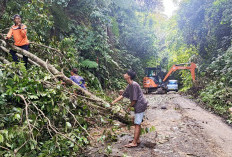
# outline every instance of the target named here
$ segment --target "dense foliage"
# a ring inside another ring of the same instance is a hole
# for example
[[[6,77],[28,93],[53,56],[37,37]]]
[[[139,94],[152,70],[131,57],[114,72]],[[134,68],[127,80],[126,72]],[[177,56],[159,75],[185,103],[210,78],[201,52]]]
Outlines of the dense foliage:
[[[219,114],[224,117],[227,118],[229,123],[232,123],[231,116],[228,111],[229,108],[232,107],[232,74],[231,76],[232,68],[232,50],[230,47],[225,53],[221,55],[214,59],[214,60],[209,66],[206,70],[205,75],[207,76],[204,76],[206,79],[205,83],[206,85],[205,89],[200,92],[200,96],[207,106],[213,109]]]

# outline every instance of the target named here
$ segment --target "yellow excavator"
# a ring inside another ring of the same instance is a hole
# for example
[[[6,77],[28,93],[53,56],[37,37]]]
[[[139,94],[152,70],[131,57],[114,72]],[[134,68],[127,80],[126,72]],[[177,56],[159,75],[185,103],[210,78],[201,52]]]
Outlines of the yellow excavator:
[[[195,74],[196,64],[192,62],[193,63],[185,63],[181,64],[173,65],[167,74],[165,76],[164,72],[162,72],[161,68],[146,68],[145,73],[146,71],[146,75],[143,79],[143,88],[145,89],[145,93],[147,94],[151,92],[157,91],[160,93],[167,93],[167,87],[165,83],[166,82],[168,77],[174,72],[178,70],[190,70],[193,82],[194,80],[195,82]]]

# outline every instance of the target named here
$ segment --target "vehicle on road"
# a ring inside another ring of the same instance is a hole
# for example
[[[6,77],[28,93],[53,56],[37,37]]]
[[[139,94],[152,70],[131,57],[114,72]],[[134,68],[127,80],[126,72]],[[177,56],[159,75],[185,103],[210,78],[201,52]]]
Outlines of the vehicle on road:
[[[167,92],[172,91],[174,91],[178,92],[178,81],[176,80],[169,80],[167,86]]]

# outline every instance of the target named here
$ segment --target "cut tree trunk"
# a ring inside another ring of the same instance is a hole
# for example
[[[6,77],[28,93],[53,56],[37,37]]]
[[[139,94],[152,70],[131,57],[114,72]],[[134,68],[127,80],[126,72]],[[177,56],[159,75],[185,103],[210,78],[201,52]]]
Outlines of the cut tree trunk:
[[[9,54],[10,54],[10,50],[9,50],[6,48],[2,46],[0,46],[0,50],[1,49],[5,52]],[[39,66],[38,64],[34,62],[30,59],[28,59],[28,61],[29,63],[34,65]],[[23,55],[16,53],[17,56],[22,59],[23,57]]]

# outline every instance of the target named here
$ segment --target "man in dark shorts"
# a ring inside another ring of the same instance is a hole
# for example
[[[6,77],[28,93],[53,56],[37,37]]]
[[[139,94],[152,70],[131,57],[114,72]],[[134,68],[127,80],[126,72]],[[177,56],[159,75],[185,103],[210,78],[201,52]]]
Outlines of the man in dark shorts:
[[[11,38],[13,34],[14,40],[14,45],[28,51],[29,47],[29,41],[27,37],[27,29],[26,25],[22,24],[21,21],[21,16],[17,14],[13,16],[14,21],[14,25],[12,26],[11,27],[6,37],[4,38],[7,40]],[[17,62],[18,62],[18,58],[15,51],[14,50],[10,50],[10,52],[14,61]],[[24,62],[26,67],[27,67],[28,59],[28,57],[24,56],[23,55],[23,60]]]
[[[125,75],[124,73],[124,79],[127,81],[128,85],[123,94],[113,101],[112,104],[114,104],[125,97],[130,99],[131,103],[128,108],[127,110],[130,111],[130,107],[134,107],[135,116],[134,119],[135,130],[134,133],[134,138],[132,142],[124,146],[129,148],[134,147],[136,147],[140,142],[139,138],[140,136],[141,128],[141,124],[143,119],[144,113],[147,107],[148,102],[147,101],[144,97],[140,86],[137,82],[133,81],[135,79],[136,75],[134,71],[130,70],[129,69]]]

